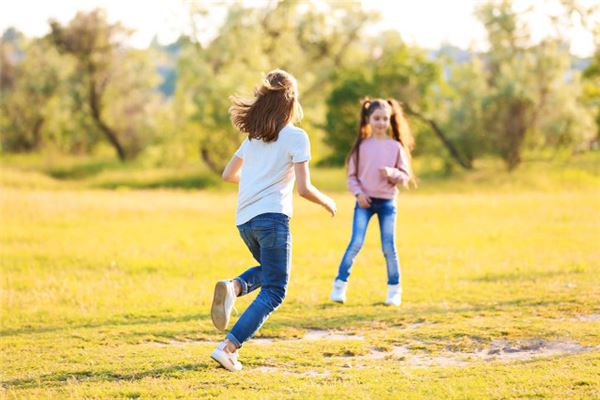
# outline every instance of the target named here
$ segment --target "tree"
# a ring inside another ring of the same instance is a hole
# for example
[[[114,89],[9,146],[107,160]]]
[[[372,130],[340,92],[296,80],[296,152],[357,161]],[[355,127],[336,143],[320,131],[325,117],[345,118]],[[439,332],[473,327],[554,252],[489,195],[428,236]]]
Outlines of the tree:
[[[442,54],[441,59],[446,72],[446,78],[440,86],[440,90],[435,93],[432,101],[435,105],[432,114],[449,138],[461,152],[465,160],[469,165],[473,165],[474,161],[490,151],[490,146],[487,139],[483,120],[485,113],[483,106],[483,100],[488,93],[487,79],[483,61],[478,57],[472,56],[465,62],[457,63]]]
[[[486,111],[484,122],[494,147],[506,163],[509,169],[515,168],[521,161],[521,152],[534,104],[522,75],[530,66],[526,51],[526,47],[529,40],[529,33],[517,14],[513,9],[509,1],[504,0],[500,2],[486,2],[478,8],[476,13],[485,26],[487,31],[490,50],[486,55],[488,73],[487,77],[489,92],[482,105]]]
[[[469,160],[464,157],[436,121],[429,116],[431,94],[440,79],[439,65],[429,60],[424,50],[405,45],[398,34],[394,32],[387,32],[374,39],[367,47],[374,50],[366,62],[359,66],[354,66],[338,73],[335,80],[336,85],[327,99],[327,134],[325,141],[335,151],[327,161],[334,164],[342,163],[356,138],[359,115],[359,99],[367,95],[374,97],[392,97],[400,100],[406,113],[424,125],[416,134],[420,138],[432,133],[447,150],[450,157],[464,168],[471,168]]]
[[[200,156],[213,171],[220,172],[228,158],[241,141],[241,136],[231,125],[228,113],[230,94],[250,94],[263,74],[274,68],[283,68],[295,75],[300,84],[301,101],[306,111],[305,125],[316,127],[322,118],[322,100],[330,89],[330,77],[333,71],[347,62],[364,26],[372,17],[360,9],[360,4],[356,2],[337,2],[327,3],[328,10],[318,9],[315,4],[294,0],[289,0],[270,4],[261,8],[248,8],[236,3],[228,8],[226,17],[215,38],[206,45],[192,39],[184,49],[178,65],[178,80],[175,103],[178,110],[175,114],[185,113],[189,118],[183,131],[189,132],[192,127],[198,132]],[[202,10],[193,9],[193,21],[202,21]]]
[[[151,119],[148,107],[156,96],[151,92],[156,82],[155,72],[142,53],[127,49],[123,44],[130,32],[118,23],[108,23],[103,11],[97,9],[88,13],[78,13],[65,27],[55,21],[51,21],[51,37],[57,48],[63,53],[72,55],[77,60],[76,79],[86,85],[85,101],[81,106],[80,112],[89,114],[98,128],[114,148],[121,160],[132,158],[141,151],[148,136],[148,128],[145,122]]]
[[[2,149],[12,151],[30,151],[39,149],[43,142],[43,128],[49,117],[48,106],[59,87],[61,75],[60,62],[56,53],[46,40],[40,39],[26,42],[22,35],[13,30],[7,30],[0,41],[0,60],[2,64],[0,80],[0,125]]]
[[[554,38],[550,37],[535,45],[531,44],[531,37],[521,16],[513,9],[510,1],[490,1],[477,8],[477,15],[486,27],[490,49],[485,55],[488,90],[482,101],[483,114],[483,123],[492,147],[504,160],[509,170],[516,168],[522,160],[522,152],[527,144],[534,146],[573,146],[589,134],[589,113],[580,102],[581,92],[578,75],[569,74],[571,57],[568,48],[560,37]]]
[[[598,22],[594,28],[595,50],[592,61],[583,73],[584,81],[583,80],[584,89],[583,98],[585,103],[592,109],[595,115],[596,127],[596,133],[590,144],[594,143],[598,144],[598,137],[600,133],[600,22]]]

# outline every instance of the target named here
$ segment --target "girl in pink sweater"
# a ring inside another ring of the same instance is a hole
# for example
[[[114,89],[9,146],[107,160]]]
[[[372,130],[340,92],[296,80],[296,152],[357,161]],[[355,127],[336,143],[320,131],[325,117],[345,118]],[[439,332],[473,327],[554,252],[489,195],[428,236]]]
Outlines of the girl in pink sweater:
[[[333,301],[342,303],[346,302],[346,289],[353,262],[363,244],[369,220],[374,214],[378,215],[383,253],[386,261],[388,280],[386,305],[400,305],[402,292],[400,268],[395,245],[396,209],[395,200],[398,192],[397,185],[408,187],[409,183],[416,183],[411,167],[411,152],[414,146],[414,140],[409,126],[397,101],[393,99],[377,99],[371,100],[367,98],[361,102],[360,124],[357,139],[348,156],[348,187],[356,198],[351,239],[339,266],[338,274],[334,282],[331,297]]]

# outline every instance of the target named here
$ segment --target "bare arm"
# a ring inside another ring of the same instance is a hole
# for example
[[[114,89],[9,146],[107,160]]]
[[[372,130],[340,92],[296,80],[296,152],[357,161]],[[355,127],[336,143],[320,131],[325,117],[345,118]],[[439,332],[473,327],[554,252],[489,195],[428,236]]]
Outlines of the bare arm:
[[[320,192],[317,188],[313,186],[310,180],[310,174],[308,165],[308,161],[298,163],[294,163],[294,168],[296,179],[297,190],[300,196],[310,201],[322,206],[333,215],[334,217],[337,211],[335,201],[326,195]]]
[[[243,159],[234,155],[228,163],[224,170],[222,174],[222,179],[227,182],[235,183],[239,183],[240,177],[241,168],[243,164]]]

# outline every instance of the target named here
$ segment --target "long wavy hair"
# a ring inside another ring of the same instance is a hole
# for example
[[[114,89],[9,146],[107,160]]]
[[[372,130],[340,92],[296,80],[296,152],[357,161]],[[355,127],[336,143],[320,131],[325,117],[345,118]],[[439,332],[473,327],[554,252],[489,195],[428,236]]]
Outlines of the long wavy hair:
[[[415,141],[410,127],[399,102],[393,98],[383,99],[371,99],[365,96],[360,103],[360,119],[357,137],[347,158],[346,163],[353,157],[355,162],[356,168],[358,171],[359,159],[359,151],[362,141],[371,136],[371,129],[368,121],[373,112],[378,109],[382,109],[390,112],[390,121],[392,138],[400,143],[408,157],[409,165],[412,165],[412,152],[415,146]],[[416,186],[416,179],[411,166],[410,171],[410,183]]]
[[[291,74],[280,69],[275,69],[267,74],[260,86],[255,89],[254,98],[250,99],[237,96],[230,96],[232,104],[229,111],[233,125],[242,132],[248,134],[249,139],[260,139],[266,142],[276,141],[280,131],[287,123],[299,120],[303,117],[303,111],[298,99],[297,81]]]

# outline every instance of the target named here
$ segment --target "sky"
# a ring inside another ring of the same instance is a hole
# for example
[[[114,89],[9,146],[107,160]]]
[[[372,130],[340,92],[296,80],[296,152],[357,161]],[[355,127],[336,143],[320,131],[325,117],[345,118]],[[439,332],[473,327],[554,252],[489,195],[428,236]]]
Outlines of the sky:
[[[137,47],[146,47],[155,35],[162,44],[173,42],[181,33],[190,33],[188,10],[190,4],[212,5],[213,15],[209,18],[210,24],[203,33],[208,39],[216,30],[224,14],[222,5],[230,0],[205,0],[201,1],[187,0],[19,0],[14,2],[0,1],[0,33],[12,25],[29,36],[41,36],[49,31],[48,20],[52,18],[66,24],[80,10],[89,10],[99,7],[105,9],[110,22],[120,21],[126,26],[135,30],[130,44]],[[487,47],[484,28],[473,15],[473,10],[483,0],[360,0],[366,10],[378,10],[382,16],[381,22],[368,30],[370,34],[382,29],[397,29],[407,42],[433,49],[444,43],[452,44],[465,49],[483,50]],[[522,9],[533,5],[533,11],[528,14],[527,21],[535,41],[553,32],[546,14],[557,11],[558,0],[514,0],[515,8]],[[565,36],[569,39],[572,53],[584,57],[591,56],[594,50],[593,36],[580,26],[565,32]],[[263,5],[268,0],[243,0],[248,5]],[[585,4],[591,5],[596,0],[580,0]],[[594,17],[594,21],[600,21],[600,11]]]

